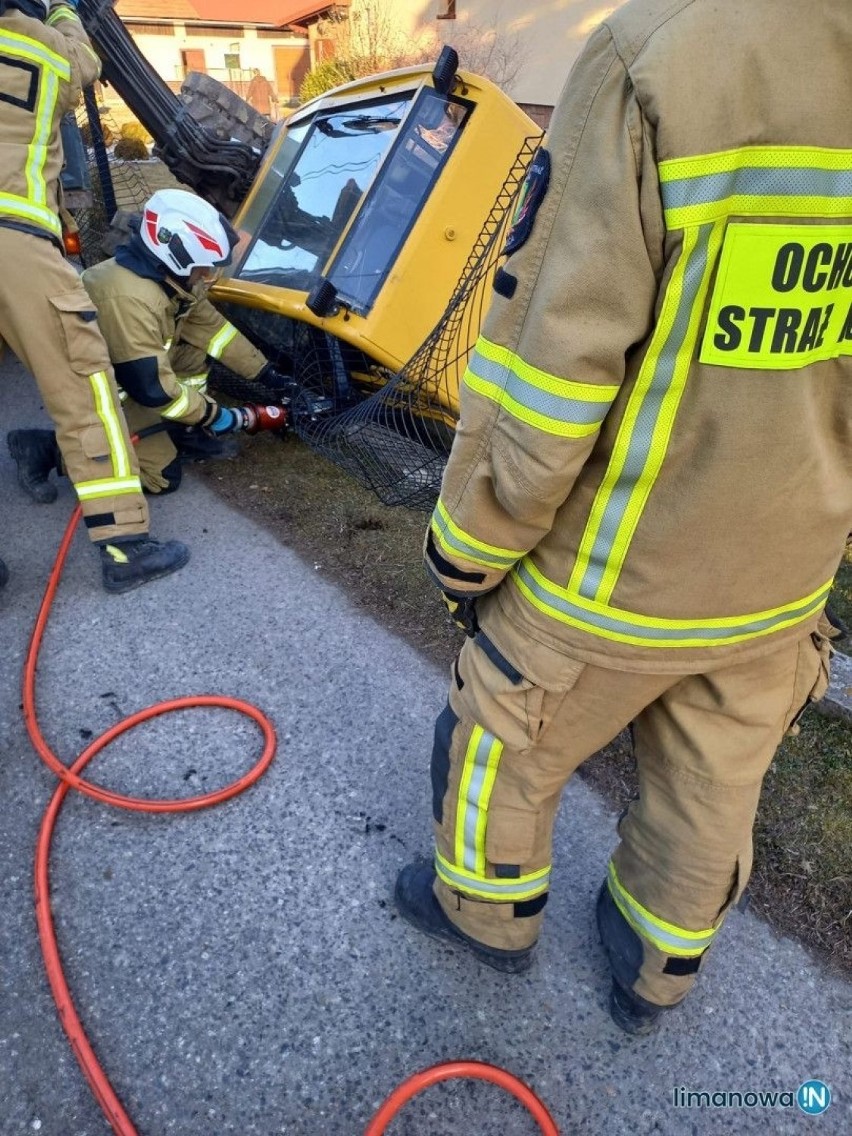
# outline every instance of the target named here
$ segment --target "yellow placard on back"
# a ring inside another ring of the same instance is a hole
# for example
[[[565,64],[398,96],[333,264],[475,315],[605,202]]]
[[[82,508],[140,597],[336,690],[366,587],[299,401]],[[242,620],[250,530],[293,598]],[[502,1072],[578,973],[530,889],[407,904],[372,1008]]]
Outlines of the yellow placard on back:
[[[732,222],[727,228],[699,358],[704,363],[726,367],[775,370],[800,368],[815,362],[852,353],[852,225],[785,225]]]

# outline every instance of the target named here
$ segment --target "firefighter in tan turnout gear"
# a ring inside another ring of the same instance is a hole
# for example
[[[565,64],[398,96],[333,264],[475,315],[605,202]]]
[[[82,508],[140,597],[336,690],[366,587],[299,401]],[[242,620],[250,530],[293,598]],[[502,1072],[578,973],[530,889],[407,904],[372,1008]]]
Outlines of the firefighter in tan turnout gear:
[[[75,270],[64,260],[57,185],[63,158],[59,130],[61,116],[76,105],[83,87],[98,77],[101,68],[72,6],[32,0],[0,0],[0,256],[5,270],[0,275],[0,336],[35,377],[45,406],[55,424],[59,449],[80,501],[89,536],[100,547],[104,587],[111,592],[123,591],[182,567],[189,558],[188,548],[178,542],[157,543],[148,538],[148,512],[139,481],[139,470],[121,410],[107,348],[98,329],[94,308]]]
[[[258,413],[274,413],[275,407],[221,408],[206,392],[208,360],[218,360],[240,375],[283,391],[287,381],[206,299],[206,288],[217,267],[228,261],[238,238],[226,219],[209,203],[186,191],[169,189],[156,192],[144,206],[140,225],[112,258],[84,271],[82,280],[95,307],[123,398],[123,407],[131,433],[142,435],[136,448],[144,490],[157,495],[178,489],[181,479],[181,456],[219,457],[219,440],[242,429],[275,428],[276,422],[257,422]],[[44,504],[56,498],[56,487],[48,478],[56,466],[54,436],[48,431],[18,431],[15,436],[19,483],[36,501]]]
[[[528,967],[551,883],[567,866],[551,863],[551,833],[563,785],[582,762],[632,722],[640,792],[624,816],[597,903],[598,928],[612,973],[611,1016],[627,1032],[645,1033],[690,990],[730,908],[741,896],[752,866],[752,827],[763,777],[779,743],[805,705],[826,690],[829,651],[823,609],[852,521],[852,85],[852,7],[847,0],[632,0],[596,29],[574,67],[517,209],[491,309],[464,378],[459,426],[427,538],[426,561],[467,637],[454,669],[448,705],[437,721],[431,771],[436,840],[434,865],[407,865],[396,881],[401,914],[427,933],[466,944],[481,961],[510,972]]]

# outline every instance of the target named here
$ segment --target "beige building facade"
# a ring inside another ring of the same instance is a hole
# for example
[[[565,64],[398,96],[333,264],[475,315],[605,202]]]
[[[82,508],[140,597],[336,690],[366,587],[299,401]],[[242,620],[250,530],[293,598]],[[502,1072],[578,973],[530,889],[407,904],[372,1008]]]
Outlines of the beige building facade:
[[[558,97],[572,64],[589,35],[598,24],[620,5],[607,0],[393,0],[393,8],[408,25],[408,31],[414,41],[420,42],[424,36],[434,36],[438,42],[453,45],[459,52],[462,66],[485,71],[516,101],[536,117],[546,121]],[[352,0],[353,11],[361,3],[370,6],[379,0]]]

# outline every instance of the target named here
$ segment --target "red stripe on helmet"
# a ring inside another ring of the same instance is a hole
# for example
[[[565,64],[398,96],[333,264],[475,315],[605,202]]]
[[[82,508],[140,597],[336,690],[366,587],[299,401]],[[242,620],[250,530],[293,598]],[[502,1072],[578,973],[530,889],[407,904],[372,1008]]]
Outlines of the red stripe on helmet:
[[[203,248],[217,253],[220,257],[225,255],[224,251],[218,241],[198,226],[188,221],[186,223],[187,227],[198,239]]]
[[[144,214],[144,219],[147,231],[150,238],[155,245],[159,243],[157,235],[158,227],[158,216],[150,210],[146,210]]]

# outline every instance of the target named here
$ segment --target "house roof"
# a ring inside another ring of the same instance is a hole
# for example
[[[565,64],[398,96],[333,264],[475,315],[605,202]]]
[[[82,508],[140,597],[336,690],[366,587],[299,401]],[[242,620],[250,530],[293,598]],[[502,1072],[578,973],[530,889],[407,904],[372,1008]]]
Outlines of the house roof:
[[[303,0],[245,0],[237,7],[232,0],[117,0],[116,11],[120,18],[127,20],[195,21],[214,24],[218,23],[230,25],[257,24],[274,27],[283,27],[301,24],[335,6],[333,0],[322,3],[307,3]]]

